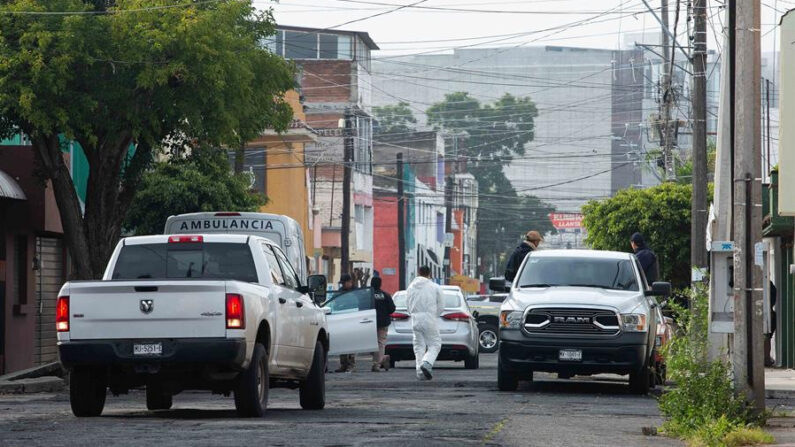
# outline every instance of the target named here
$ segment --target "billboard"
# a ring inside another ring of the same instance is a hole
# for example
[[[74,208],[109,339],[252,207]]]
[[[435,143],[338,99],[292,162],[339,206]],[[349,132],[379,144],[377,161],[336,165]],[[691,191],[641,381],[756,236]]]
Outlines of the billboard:
[[[582,223],[583,215],[580,213],[549,213],[549,219],[556,230],[568,229],[582,229]]]

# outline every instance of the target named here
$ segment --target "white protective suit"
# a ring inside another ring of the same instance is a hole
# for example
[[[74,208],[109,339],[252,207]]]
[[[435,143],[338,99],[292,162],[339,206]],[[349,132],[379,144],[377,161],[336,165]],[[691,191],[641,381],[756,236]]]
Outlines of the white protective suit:
[[[416,362],[416,366],[418,373],[423,362],[428,362],[432,367],[441,349],[441,338],[438,326],[438,320],[444,309],[444,301],[442,288],[427,278],[419,276],[412,281],[407,290],[407,309],[411,317],[413,333],[413,346]]]

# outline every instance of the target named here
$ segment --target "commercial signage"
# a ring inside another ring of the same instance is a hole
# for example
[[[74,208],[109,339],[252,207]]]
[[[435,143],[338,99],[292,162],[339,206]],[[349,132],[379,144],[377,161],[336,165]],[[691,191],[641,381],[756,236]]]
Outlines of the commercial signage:
[[[583,216],[581,213],[550,213],[549,218],[552,224],[557,230],[566,229],[581,229]]]

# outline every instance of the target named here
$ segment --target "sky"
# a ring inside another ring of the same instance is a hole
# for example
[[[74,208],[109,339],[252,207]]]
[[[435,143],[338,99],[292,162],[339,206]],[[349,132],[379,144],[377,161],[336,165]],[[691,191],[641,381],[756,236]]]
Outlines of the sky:
[[[661,28],[642,0],[351,0],[282,0],[278,3],[265,0],[254,0],[258,8],[272,7],[278,24],[368,32],[381,49],[373,58],[420,53],[450,53],[456,47],[488,47],[557,45],[612,49],[629,47],[634,39],[628,35],[641,35],[647,39],[656,38]],[[795,7],[795,0],[763,0],[761,8],[762,18],[762,52],[771,52],[778,48],[777,23],[784,12]],[[708,0],[708,48],[720,50],[724,42],[720,36],[726,22],[723,2]],[[687,46],[687,2],[683,0],[677,31],[679,44]],[[676,0],[669,0],[671,28],[675,19]],[[645,0],[659,14],[660,0]]]

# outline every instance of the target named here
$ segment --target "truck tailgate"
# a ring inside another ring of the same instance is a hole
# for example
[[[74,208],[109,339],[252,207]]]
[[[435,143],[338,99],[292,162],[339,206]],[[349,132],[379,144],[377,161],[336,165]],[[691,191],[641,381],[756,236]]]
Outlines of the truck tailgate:
[[[128,339],[224,337],[226,333],[225,314],[225,297],[226,285],[224,281],[189,280],[177,281],[172,280],[154,281],[98,281],[74,282],[70,284],[70,336],[71,340],[92,339]]]

